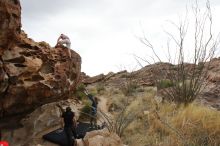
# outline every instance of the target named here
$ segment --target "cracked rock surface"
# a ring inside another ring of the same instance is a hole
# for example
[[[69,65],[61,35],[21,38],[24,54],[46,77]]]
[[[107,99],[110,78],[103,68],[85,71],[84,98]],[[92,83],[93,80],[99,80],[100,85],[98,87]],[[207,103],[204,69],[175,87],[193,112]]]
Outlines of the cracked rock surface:
[[[51,102],[68,98],[70,94],[74,91],[79,79],[81,68],[81,56],[71,49],[71,57],[69,57],[68,49],[64,47],[56,48],[51,47],[45,42],[35,42],[26,35],[21,29],[21,9],[19,0],[1,0],[0,3],[0,75],[0,127],[4,127],[8,122],[3,121],[9,121],[8,118],[12,117],[21,116],[32,111],[42,105]]]

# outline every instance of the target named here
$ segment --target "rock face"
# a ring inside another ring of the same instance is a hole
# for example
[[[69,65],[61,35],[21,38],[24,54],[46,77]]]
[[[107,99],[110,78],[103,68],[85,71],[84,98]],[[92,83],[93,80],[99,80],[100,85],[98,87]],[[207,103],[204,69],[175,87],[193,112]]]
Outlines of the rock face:
[[[13,42],[17,39],[17,35],[20,33],[21,29],[21,20],[20,22],[21,16],[21,9],[19,0],[1,0],[0,3],[0,41],[0,54],[1,56],[1,51],[6,48]]]
[[[47,43],[43,42],[37,43],[27,37],[27,36],[21,29],[20,3],[19,0],[0,0],[0,10],[1,14],[0,19],[0,118],[3,119],[17,115],[21,115],[33,110],[41,105],[51,102],[68,98],[70,93],[74,91],[80,77],[81,63],[81,57],[71,49],[71,57],[69,56],[68,49],[64,47],[62,48],[51,48]],[[0,120],[0,122],[0,128],[2,125]]]
[[[2,139],[9,141],[11,146],[35,146],[39,144],[46,146],[50,146],[57,145],[43,140],[42,137],[43,135],[48,133],[54,130],[62,127],[63,125],[62,123],[61,112],[57,105],[58,103],[64,109],[68,106],[70,106],[72,110],[75,114],[76,116],[76,120],[79,116],[79,112],[80,105],[75,103],[77,102],[73,99],[67,99],[69,100],[65,100],[51,103],[41,106],[25,117],[21,122],[24,126],[16,129],[10,130],[3,130],[2,133]]]
[[[202,92],[199,99],[200,99],[201,102],[204,103],[204,104],[219,110],[220,112],[220,58],[215,58],[211,60],[209,68],[210,68],[208,72],[207,81],[207,85],[203,91]]]

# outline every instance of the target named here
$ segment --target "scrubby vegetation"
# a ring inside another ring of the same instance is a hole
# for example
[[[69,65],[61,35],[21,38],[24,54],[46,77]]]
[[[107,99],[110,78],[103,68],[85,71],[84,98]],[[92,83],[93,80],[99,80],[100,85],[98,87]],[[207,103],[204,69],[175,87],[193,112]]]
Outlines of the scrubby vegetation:
[[[108,110],[111,116],[105,113],[101,113],[102,121],[106,121],[109,131],[117,133],[122,139],[124,143],[130,146],[216,146],[220,145],[220,112],[216,110],[199,104],[200,103],[193,102],[185,106],[184,103],[180,104],[170,101],[162,101],[158,94],[158,87],[140,86],[135,85],[135,92],[132,92],[132,96],[126,94],[119,88],[109,85],[94,84],[87,87],[90,93],[94,93],[99,97],[107,98],[108,102]],[[168,80],[162,80],[159,85],[160,89],[173,87],[173,83]],[[81,109],[81,112],[89,114],[90,112],[90,106],[87,100],[81,100],[85,106]],[[79,117],[85,120],[85,114],[83,114]],[[102,93],[98,94],[99,87]],[[176,83],[181,87],[181,83]],[[186,80],[186,85],[189,83]]]
[[[105,89],[104,83],[98,83],[96,86],[97,95],[98,94],[104,94],[102,93],[106,90]]]
[[[134,80],[134,74],[132,73],[129,75],[124,75],[123,78],[125,78],[125,82],[124,83],[120,88],[120,89],[125,96],[132,96],[134,92],[135,92],[138,87],[136,80]]]
[[[162,79],[164,80],[160,80],[157,84],[157,88],[159,89],[163,89],[166,88],[171,87],[175,84],[174,83],[167,79]]]
[[[153,71],[155,82],[156,84],[159,80],[158,89],[163,89],[163,96],[167,99],[172,101],[179,105],[184,103],[185,106],[187,106],[195,100],[199,95],[206,85],[206,80],[208,72],[210,68],[211,60],[217,55],[217,51],[219,47],[219,35],[214,34],[212,30],[213,26],[213,21],[211,8],[209,0],[206,0],[205,8],[200,9],[197,1],[193,4],[192,2],[192,7],[191,11],[187,10],[186,16],[182,18],[182,21],[180,17],[180,23],[171,22],[174,31],[170,31],[166,32],[169,41],[168,41],[166,47],[167,51],[162,52],[167,55],[166,60],[164,60],[160,53],[156,51],[155,47],[149,39],[144,35],[138,39],[149,49],[152,51],[153,56],[150,56],[150,58],[144,58],[138,57],[136,58],[139,64],[141,65],[140,61],[143,61],[148,64],[154,63],[158,62],[157,65],[163,64],[165,65],[164,69],[159,67]],[[185,40],[193,38],[190,42]],[[191,53],[188,53],[189,45]],[[189,32],[189,28],[194,28],[191,30]],[[176,50],[172,52],[169,50]]]
[[[82,99],[86,96],[84,92],[83,92],[85,88],[85,85],[83,84],[82,84],[78,85],[78,87],[76,88],[76,92],[74,94],[75,97],[77,97],[77,99],[82,100],[84,100]]]
[[[158,103],[154,98],[154,93],[147,93],[141,97],[136,97],[136,100],[135,100],[129,104],[137,107],[135,108],[140,108],[142,110],[139,114],[137,118],[130,124],[123,134],[123,140],[128,144],[134,146],[144,146],[142,145],[150,146],[155,145],[174,146],[178,145],[207,146],[215,146],[220,145],[220,114],[218,111],[199,105],[195,104],[191,104],[186,107],[184,106],[178,107],[174,104],[170,103]]]
[[[79,120],[82,121],[88,121],[90,119],[91,107],[91,103],[87,100],[86,99],[83,103],[84,106],[81,108],[80,113]]]

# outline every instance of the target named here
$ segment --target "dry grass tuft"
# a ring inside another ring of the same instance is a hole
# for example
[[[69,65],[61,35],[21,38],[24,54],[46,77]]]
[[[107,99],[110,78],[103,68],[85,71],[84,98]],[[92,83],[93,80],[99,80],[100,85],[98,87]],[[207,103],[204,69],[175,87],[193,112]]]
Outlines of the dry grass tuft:
[[[185,108],[180,108],[176,115],[172,117],[171,121],[174,126],[182,133],[189,142],[187,142],[191,145],[198,145],[203,146],[210,145],[215,146],[220,145],[220,112],[217,111],[203,106],[192,104]]]

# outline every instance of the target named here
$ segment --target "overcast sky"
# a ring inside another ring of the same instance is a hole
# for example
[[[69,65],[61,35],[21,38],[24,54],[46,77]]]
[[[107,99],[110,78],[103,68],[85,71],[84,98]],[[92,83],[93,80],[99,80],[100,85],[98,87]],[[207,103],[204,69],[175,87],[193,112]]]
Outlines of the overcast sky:
[[[129,70],[137,69],[139,67],[132,54],[135,54],[142,57],[150,54],[150,50],[143,45],[137,38],[143,36],[143,29],[146,36],[159,48],[163,48],[167,37],[163,32],[170,29],[167,25],[167,20],[179,23],[179,18],[183,18],[187,8],[193,3],[188,0],[21,0],[22,10],[22,27],[28,35],[30,37],[36,41],[46,41],[52,46],[56,45],[56,40],[62,32],[70,37],[72,44],[71,48],[80,54],[82,58],[82,70],[89,75],[96,75],[102,73],[107,73],[111,71],[116,72],[125,68]],[[210,0],[211,3],[214,22],[214,27],[216,32],[219,32],[220,20],[220,0]],[[163,50],[157,49],[159,53],[163,54]],[[201,4],[201,8],[206,5]]]

